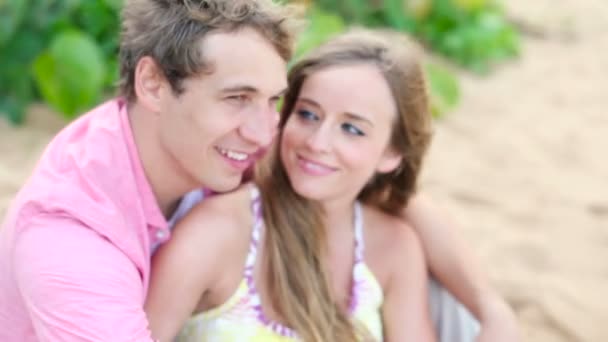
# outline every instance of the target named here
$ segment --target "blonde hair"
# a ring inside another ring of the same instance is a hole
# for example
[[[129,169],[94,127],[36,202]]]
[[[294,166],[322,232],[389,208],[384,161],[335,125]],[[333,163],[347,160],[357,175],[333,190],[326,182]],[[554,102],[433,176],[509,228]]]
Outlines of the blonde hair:
[[[274,308],[300,335],[304,341],[325,342],[332,341],[341,342],[358,340],[365,333],[348,316],[333,299],[327,271],[322,261],[326,253],[326,229],[322,221],[322,211],[318,205],[298,195],[291,186],[285,169],[275,148],[267,165],[258,170],[259,182],[264,203],[263,212],[267,234],[266,243],[269,274],[270,293],[274,295]],[[397,214],[406,206],[408,198],[413,194],[423,157],[431,138],[431,119],[425,81],[416,46],[403,36],[395,33],[363,30],[359,29],[336,37],[318,48],[294,65],[289,74],[289,90],[285,97],[280,126],[284,127],[293,110],[303,83],[312,74],[326,68],[347,64],[370,63],[378,67],[391,89],[397,110],[390,142],[391,147],[402,156],[401,164],[394,171],[387,174],[377,174],[361,192],[357,198],[390,214]],[[279,136],[279,145],[283,136]]]
[[[200,43],[208,33],[215,31],[232,32],[248,27],[255,29],[272,43],[277,52],[287,61],[291,58],[296,33],[300,25],[298,18],[301,12],[300,7],[291,5],[281,5],[269,0],[126,0],[122,12],[122,29],[119,58],[120,62],[120,93],[130,101],[135,100],[135,69],[139,60],[146,55],[154,59],[177,96],[183,92],[181,81],[186,78],[201,73],[207,67],[203,50]]]

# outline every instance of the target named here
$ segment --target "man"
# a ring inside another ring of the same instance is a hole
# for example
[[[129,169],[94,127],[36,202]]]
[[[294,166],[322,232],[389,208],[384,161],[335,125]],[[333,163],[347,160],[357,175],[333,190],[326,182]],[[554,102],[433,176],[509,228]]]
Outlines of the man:
[[[293,18],[289,7],[276,5],[269,0],[232,1],[160,0],[126,0],[123,12],[123,31],[120,56],[122,97],[102,104],[66,127],[52,140],[30,178],[15,199],[0,230],[0,341],[152,341],[143,309],[150,269],[150,258],[156,246],[170,238],[170,228],[177,218],[203,197],[201,187],[217,192],[231,191],[240,184],[244,173],[273,138],[277,118],[276,104],[286,87],[286,63],[291,56]],[[407,215],[419,232],[427,249],[431,270],[482,322],[482,337],[488,320],[489,336],[484,341],[500,341],[495,335],[507,330],[498,326],[510,313],[480,275],[468,267],[470,259],[456,237],[421,199],[414,199]],[[441,305],[441,309],[463,310],[457,305]],[[445,292],[437,291],[436,299],[447,296]],[[461,315],[444,314],[441,318],[450,317],[466,317]],[[451,342],[459,337],[446,335]]]

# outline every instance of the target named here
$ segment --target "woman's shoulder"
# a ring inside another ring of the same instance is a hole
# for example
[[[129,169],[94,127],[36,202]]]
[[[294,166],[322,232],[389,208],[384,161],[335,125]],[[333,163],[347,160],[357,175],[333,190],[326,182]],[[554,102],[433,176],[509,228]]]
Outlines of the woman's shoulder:
[[[399,216],[391,215],[382,211],[376,207],[367,205],[363,205],[365,234],[367,238],[386,247],[398,247],[408,243],[408,241],[417,238],[414,229],[406,220]]]
[[[249,203],[251,199],[251,194],[255,186],[251,183],[245,183],[234,190],[224,193],[217,193],[207,197],[196,205],[195,208],[198,211],[224,212],[228,211],[235,210],[247,203]]]
[[[369,206],[363,206],[364,219],[365,251],[366,261],[378,276],[381,283],[386,284],[386,281],[394,271],[401,269],[406,262],[406,259],[412,258],[419,259],[421,256],[421,243],[413,227],[402,218],[385,213],[375,207]]]
[[[174,234],[188,235],[188,240],[192,241],[201,240],[208,242],[211,240],[215,243],[225,240],[227,243],[237,235],[243,235],[243,233],[250,231],[251,213],[251,185],[245,184],[231,192],[223,194],[217,194],[204,199],[190,210],[176,225],[174,229]]]
[[[225,223],[229,223],[238,219],[243,213],[247,213],[250,207],[251,201],[251,193],[254,185],[247,183],[242,185],[238,188],[230,192],[219,194],[215,194],[206,198],[196,205],[188,216],[195,216],[199,218],[205,218],[223,221]]]

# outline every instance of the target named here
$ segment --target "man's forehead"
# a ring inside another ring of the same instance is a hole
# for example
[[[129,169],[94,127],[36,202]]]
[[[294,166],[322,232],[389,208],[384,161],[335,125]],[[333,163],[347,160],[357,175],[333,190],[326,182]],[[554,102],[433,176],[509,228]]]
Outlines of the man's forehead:
[[[202,56],[207,66],[207,72],[202,75],[218,91],[229,90],[255,92],[271,94],[282,91],[287,86],[287,64],[268,40],[253,30],[244,29],[233,32],[217,32],[205,38],[202,47]]]
[[[200,46],[202,50],[202,55],[213,61],[219,62],[231,57],[237,58],[246,57],[241,59],[245,64],[248,60],[262,55],[270,59],[276,58],[284,64],[286,63],[268,37],[266,37],[253,28],[243,28],[233,31],[227,31],[219,30],[208,33],[200,42]]]

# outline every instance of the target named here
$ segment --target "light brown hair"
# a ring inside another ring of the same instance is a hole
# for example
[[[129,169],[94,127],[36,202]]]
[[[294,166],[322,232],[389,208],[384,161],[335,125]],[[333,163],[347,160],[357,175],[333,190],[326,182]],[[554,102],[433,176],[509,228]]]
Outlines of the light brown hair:
[[[208,66],[204,58],[204,52],[200,44],[207,34],[214,31],[233,32],[243,28],[252,28],[256,30],[270,42],[283,59],[287,61],[291,58],[295,37],[299,24],[300,7],[295,6],[281,5],[270,0],[126,0],[122,12],[122,30],[119,56],[120,70],[120,93],[130,101],[135,100],[135,69],[139,60],[146,55],[153,58],[177,96],[183,92],[181,81],[185,78],[202,73]]]
[[[328,271],[323,261],[326,251],[326,232],[322,220],[323,213],[318,205],[298,195],[291,186],[278,152],[279,148],[275,148],[268,164],[258,170],[259,182],[264,203],[263,210],[267,233],[266,244],[270,291],[274,296],[274,308],[300,335],[304,341],[326,342],[331,341],[341,342],[358,340],[364,332],[348,316],[334,300],[330,290]],[[367,63],[377,66],[390,88],[396,105],[397,111],[389,144],[402,158],[401,164],[392,172],[385,174],[376,174],[359,194],[358,199],[395,216],[403,210],[414,191],[422,160],[431,138],[431,118],[424,75],[416,46],[402,35],[395,33],[363,30],[359,29],[336,37],[315,50],[293,66],[288,76],[289,88],[284,100],[280,128],[284,127],[293,110],[303,83],[311,74],[333,66]]]

